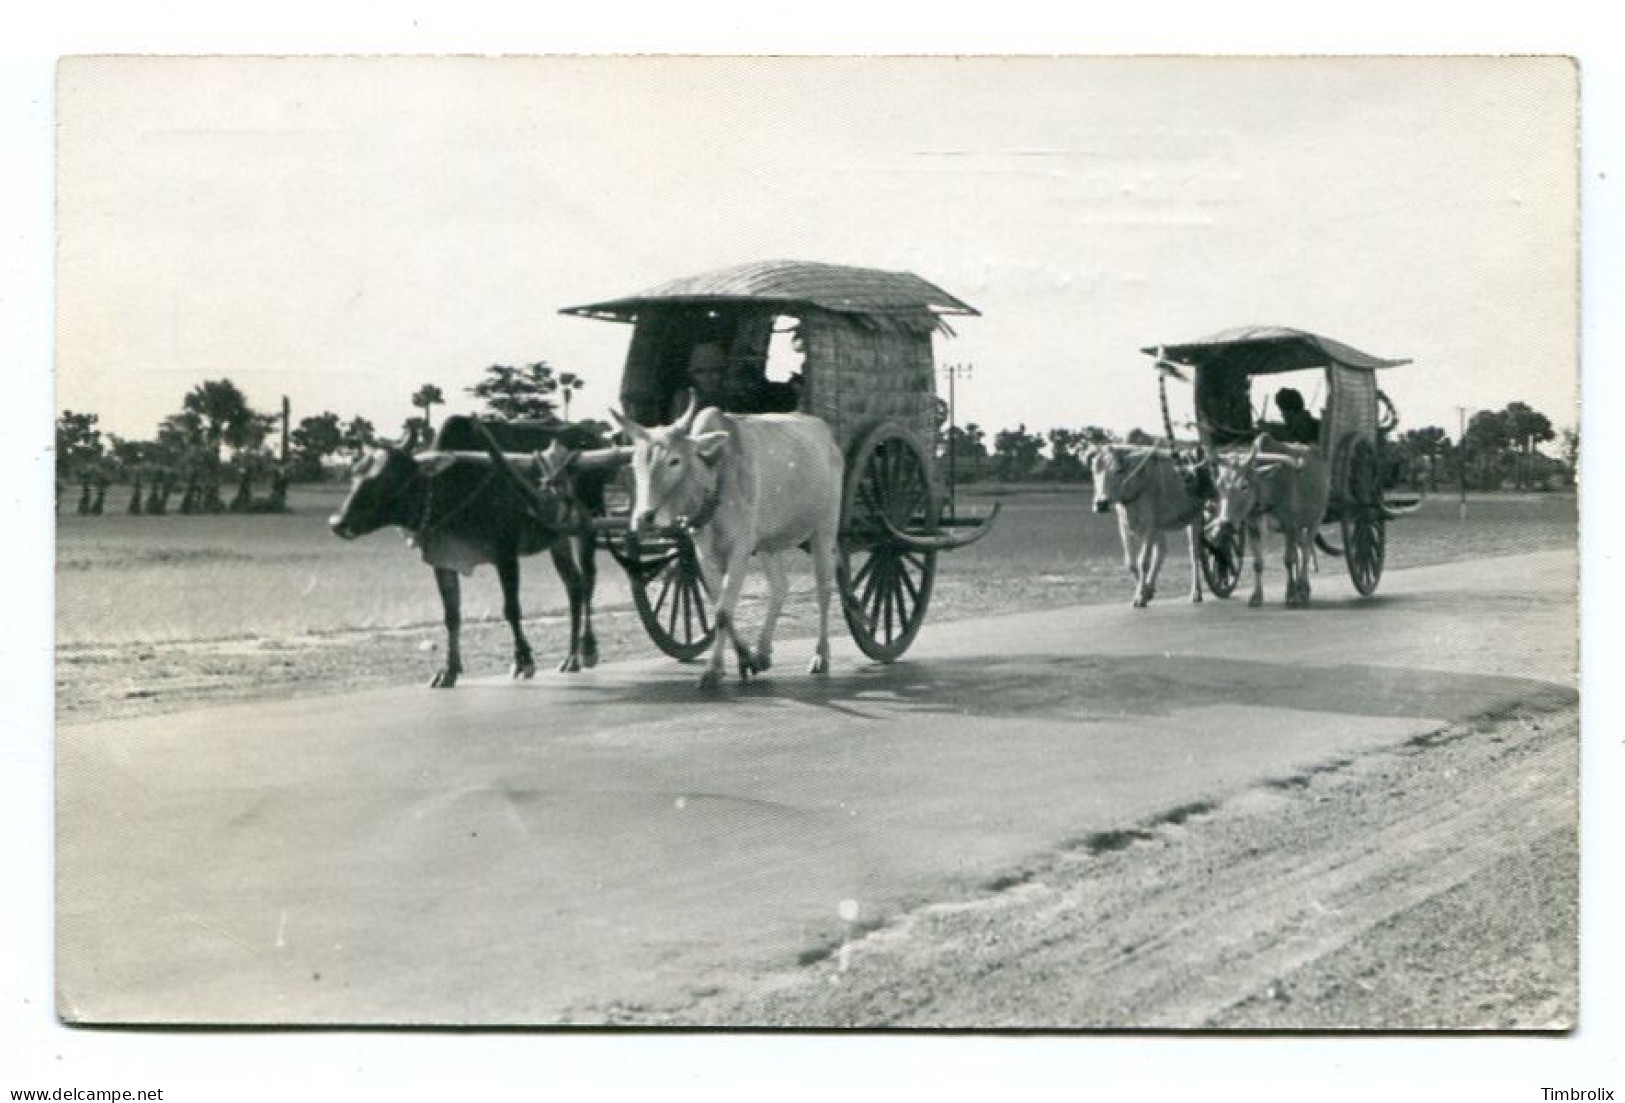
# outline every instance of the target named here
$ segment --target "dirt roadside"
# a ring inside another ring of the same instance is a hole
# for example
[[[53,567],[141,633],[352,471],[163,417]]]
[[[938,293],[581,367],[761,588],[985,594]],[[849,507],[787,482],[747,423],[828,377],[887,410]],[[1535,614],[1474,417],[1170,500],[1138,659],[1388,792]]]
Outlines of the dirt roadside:
[[[427,684],[443,660],[444,630],[437,621],[396,629],[356,629],[288,635],[125,644],[65,645],[56,648],[55,698],[58,721],[73,723],[176,712],[207,705],[330,694],[386,685]],[[933,630],[957,620],[1054,606],[1060,587],[1029,579],[971,580],[939,582],[930,614]],[[461,641],[465,670],[471,676],[489,675],[511,668],[512,637],[504,622],[487,620],[464,623]],[[597,608],[593,620],[604,661],[656,655],[634,610],[628,605]],[[524,626],[537,658],[537,678],[557,677],[553,669],[568,648],[568,618],[539,616],[527,619]],[[815,629],[809,596],[796,590],[780,621],[779,639],[811,636]],[[741,621],[752,624],[759,615],[761,600],[752,594],[741,603]],[[1117,601],[1123,587],[1113,584],[1111,600]]]
[[[1131,830],[1091,837],[1003,874],[984,898],[927,906],[873,931],[856,930],[819,960],[763,978],[749,993],[725,992],[657,1017],[615,1016],[621,1022],[772,1026],[1235,1029],[1562,1030],[1573,1026],[1577,995],[1577,714],[1570,698],[1555,694],[1500,715],[1458,724],[1396,747],[1265,784],[1221,805],[1183,808]]]

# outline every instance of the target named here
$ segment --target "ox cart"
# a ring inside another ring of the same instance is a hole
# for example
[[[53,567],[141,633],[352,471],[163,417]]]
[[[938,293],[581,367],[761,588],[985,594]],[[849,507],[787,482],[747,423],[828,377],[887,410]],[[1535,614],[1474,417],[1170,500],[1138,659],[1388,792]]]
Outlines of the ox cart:
[[[821,264],[777,261],[743,265],[668,282],[632,296],[566,308],[562,313],[632,325],[620,396],[626,416],[645,427],[670,423],[694,391],[705,404],[736,414],[796,410],[825,420],[846,459],[835,578],[846,622],[858,647],[874,661],[890,662],[904,654],[919,632],[930,603],[938,553],[968,544],[988,532],[993,516],[977,521],[943,517],[947,491],[936,476],[935,443],[944,408],[935,396],[934,335],[953,335],[946,318],[979,313],[967,304],[914,274]],[[683,661],[698,657],[714,639],[712,604],[686,525],[633,537],[627,516],[614,510],[597,524],[601,540],[629,574],[635,606],[652,641],[665,653]],[[699,363],[708,355],[715,360],[701,379]],[[627,461],[624,448],[608,460]]]
[[[1323,523],[1340,526],[1343,553],[1352,582],[1362,597],[1374,594],[1380,581],[1386,552],[1386,523],[1406,508],[1385,499],[1382,475],[1383,436],[1397,424],[1397,413],[1377,385],[1377,371],[1411,363],[1405,359],[1382,359],[1313,333],[1280,327],[1248,327],[1228,330],[1199,341],[1141,349],[1155,358],[1161,377],[1167,433],[1174,436],[1166,400],[1167,378],[1194,374],[1195,425],[1206,455],[1250,447],[1262,433],[1317,448],[1329,465],[1330,493]],[[1288,373],[1313,373],[1302,378],[1324,386],[1325,404],[1318,421],[1306,411],[1276,424],[1254,411],[1253,379]],[[1238,534],[1223,545],[1204,545],[1201,568],[1212,592],[1223,598],[1232,594],[1243,568]]]

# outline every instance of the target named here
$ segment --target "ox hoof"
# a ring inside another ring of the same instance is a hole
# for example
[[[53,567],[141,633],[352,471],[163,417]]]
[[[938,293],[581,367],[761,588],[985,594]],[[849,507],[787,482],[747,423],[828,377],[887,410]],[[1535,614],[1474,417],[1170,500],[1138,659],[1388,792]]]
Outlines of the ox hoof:
[[[702,691],[715,692],[720,690],[722,682],[722,675],[720,671],[715,669],[707,669],[699,681],[699,687]]]
[[[828,675],[829,662],[828,657],[824,655],[815,655],[809,664],[808,669],[808,673],[812,675]]]
[[[564,659],[557,668],[559,673],[578,673],[582,668],[582,663],[576,655],[570,654]]]
[[[516,680],[533,678],[536,672],[536,664],[532,661],[524,661],[522,662],[516,662],[511,671],[511,677]]]
[[[1263,604],[1263,599],[1261,593],[1254,593],[1249,599],[1247,604],[1249,608],[1260,608]]]
[[[1193,592],[1190,598],[1190,602],[1193,604],[1199,604],[1203,603],[1204,599],[1203,595],[1199,592]]]
[[[434,675],[429,684],[430,688],[441,689],[450,689],[455,687],[458,677],[458,672],[449,670],[441,670]]]
[[[581,663],[584,668],[590,669],[596,667],[600,660],[599,651],[595,641],[587,641],[582,644],[581,654]]]
[[[1146,598],[1142,596],[1137,596],[1132,600],[1131,605],[1134,608],[1145,608],[1148,602]]]
[[[760,650],[750,654],[750,665],[752,673],[757,674],[765,673],[772,668],[772,654],[770,650]]]

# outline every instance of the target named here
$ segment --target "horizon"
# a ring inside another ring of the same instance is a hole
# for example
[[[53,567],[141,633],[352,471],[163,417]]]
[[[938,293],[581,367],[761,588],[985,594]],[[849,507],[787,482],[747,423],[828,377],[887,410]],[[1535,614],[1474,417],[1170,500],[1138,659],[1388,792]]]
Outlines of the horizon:
[[[557,311],[740,261],[780,256],[916,272],[981,310],[936,345],[936,363],[976,365],[958,385],[957,424],[1160,431],[1155,372],[1139,349],[1251,323],[1297,326],[1410,365],[1383,374],[1408,430],[1435,424],[1456,438],[1458,414],[1525,401],[1563,429],[1579,424],[1575,71],[1561,58],[1447,59],[79,58],[60,67],[57,408],[97,414],[102,432],[146,440],[199,381],[230,377],[262,412],[290,397],[294,422],[326,410],[396,432],[419,385],[436,383],[449,399],[436,415],[476,409],[465,391],[490,364],[543,361],[584,378],[571,415],[607,419],[631,329],[562,316]],[[1190,400],[1171,383],[1176,420]]]

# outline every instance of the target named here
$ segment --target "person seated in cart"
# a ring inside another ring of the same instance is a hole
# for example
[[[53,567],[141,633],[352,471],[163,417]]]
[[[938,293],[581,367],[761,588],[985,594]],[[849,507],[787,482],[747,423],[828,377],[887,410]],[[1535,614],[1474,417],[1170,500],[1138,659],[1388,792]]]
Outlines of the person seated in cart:
[[[1320,438],[1320,421],[1308,411],[1302,394],[1294,388],[1284,387],[1275,394],[1275,402],[1282,418],[1281,426],[1274,434],[1282,441],[1291,443],[1316,444]]]
[[[798,380],[782,383],[767,381],[764,365],[732,364],[722,345],[707,340],[694,346],[690,353],[687,374],[699,409],[714,406],[732,413],[748,414],[753,413],[793,412],[798,409],[800,398]],[[680,417],[688,405],[687,391],[680,391],[673,399],[672,418]]]
[[[725,386],[728,364],[727,354],[720,344],[707,341],[695,345],[689,354],[688,369],[688,379],[698,406],[702,409],[709,406],[726,407],[725,396]],[[686,406],[686,396],[679,394],[678,401],[680,406]],[[678,409],[673,412],[680,415],[683,409]]]

